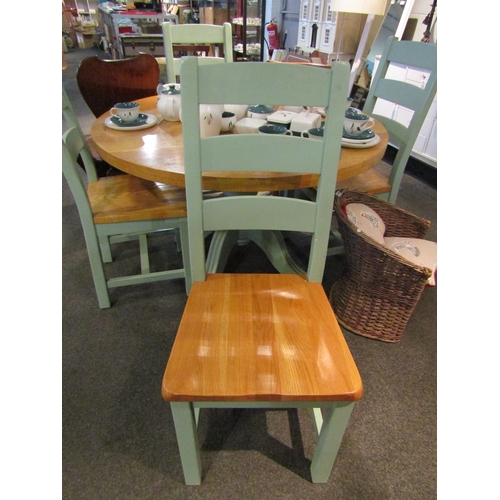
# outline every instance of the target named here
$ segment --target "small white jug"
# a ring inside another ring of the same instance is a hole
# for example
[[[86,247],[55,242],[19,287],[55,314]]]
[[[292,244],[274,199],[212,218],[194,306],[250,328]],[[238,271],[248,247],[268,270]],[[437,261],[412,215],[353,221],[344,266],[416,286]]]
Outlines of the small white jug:
[[[180,117],[179,115],[181,107],[181,93],[172,83],[167,90],[161,91],[157,104],[157,108],[164,119],[168,121],[180,121]]]

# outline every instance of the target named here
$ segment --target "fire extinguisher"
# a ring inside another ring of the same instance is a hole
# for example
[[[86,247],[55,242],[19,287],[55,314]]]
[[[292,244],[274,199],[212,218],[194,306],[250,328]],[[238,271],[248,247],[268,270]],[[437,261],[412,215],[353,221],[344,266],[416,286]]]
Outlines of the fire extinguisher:
[[[275,19],[273,18],[266,28],[268,36],[269,44],[269,53],[271,56],[274,49],[278,49],[278,27],[276,23],[275,24]]]

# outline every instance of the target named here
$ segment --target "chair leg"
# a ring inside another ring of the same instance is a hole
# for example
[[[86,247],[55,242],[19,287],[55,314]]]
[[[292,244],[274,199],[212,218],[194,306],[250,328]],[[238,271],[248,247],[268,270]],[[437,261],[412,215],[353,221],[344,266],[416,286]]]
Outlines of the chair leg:
[[[327,250],[327,257],[333,256],[334,255],[338,255],[345,254],[345,249],[340,233],[336,230],[332,228],[330,232],[333,237],[333,246],[329,246]]]
[[[325,409],[324,418],[310,469],[313,483],[327,483],[339,448],[351,413],[355,402],[336,402]]]
[[[171,402],[171,407],[182,466],[186,485],[197,485],[201,484],[201,463],[198,440],[195,413],[193,403],[185,402]]]
[[[112,256],[109,238],[108,236],[101,236],[99,237],[99,241],[102,257],[102,261],[105,263],[111,263],[113,259],[112,260]]]
[[[150,265],[149,260],[148,247],[147,234],[142,234],[139,236],[140,252],[140,256],[141,274],[150,274]]]
[[[192,285],[192,278],[191,265],[189,255],[189,245],[187,225],[187,219],[181,219],[179,222],[180,248],[181,246],[183,264],[185,275],[185,280],[186,294],[189,295],[190,289]]]
[[[84,226],[84,233],[92,274],[100,308],[108,308],[111,306],[109,297],[109,293],[107,283],[101,258],[101,253],[99,247],[99,242],[97,236],[93,227],[89,229]]]

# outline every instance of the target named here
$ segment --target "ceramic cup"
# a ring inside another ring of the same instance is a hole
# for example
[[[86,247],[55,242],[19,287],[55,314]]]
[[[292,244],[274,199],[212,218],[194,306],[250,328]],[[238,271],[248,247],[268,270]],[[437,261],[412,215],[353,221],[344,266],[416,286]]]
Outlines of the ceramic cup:
[[[248,106],[249,105],[243,105],[225,104],[224,107],[224,111],[234,113],[235,115],[236,120],[234,121],[239,121],[247,116]]]
[[[319,127],[315,128],[312,128],[306,131],[303,131],[301,134],[302,137],[316,140],[320,140],[323,138],[324,130],[323,128]]]
[[[359,111],[354,108],[349,108],[345,113],[344,126],[344,130],[348,135],[356,136],[360,134],[364,131],[372,127],[375,122],[368,116]]]
[[[285,126],[276,124],[267,124],[259,127],[258,130],[260,134],[286,135],[292,135],[292,134]]]
[[[236,122],[236,117],[235,113],[225,111],[222,113],[221,124],[221,132],[232,132]]]
[[[223,109],[223,105],[208,104],[200,104],[200,135],[202,138],[219,135],[221,130],[221,125]]]
[[[125,122],[130,122],[138,120],[140,106],[138,103],[132,102],[122,102],[116,104],[110,111],[111,115],[118,117]]]

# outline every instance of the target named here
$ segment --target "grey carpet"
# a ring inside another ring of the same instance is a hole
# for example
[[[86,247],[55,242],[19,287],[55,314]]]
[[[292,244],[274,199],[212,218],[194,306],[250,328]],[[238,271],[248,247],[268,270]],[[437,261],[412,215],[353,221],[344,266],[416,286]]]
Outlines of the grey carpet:
[[[62,498],[76,500],[216,499],[247,499],[428,500],[437,497],[436,378],[436,316],[437,288],[426,288],[399,343],[389,344],[364,338],[344,330],[344,334],[359,368],[364,386],[364,395],[355,407],[328,483],[321,485],[311,484],[309,471],[315,440],[309,414],[301,411],[205,410],[201,413],[199,434],[202,452],[203,484],[197,487],[185,487],[169,406],[160,397],[161,380],[186,299],[182,280],[114,289],[111,293],[112,307],[106,311],[98,308],[78,214],[67,185],[63,179],[62,204],[62,268],[63,296],[62,311],[63,449]],[[436,241],[436,189],[405,173],[397,204],[433,222],[427,238]],[[68,67],[63,73],[63,83],[80,117],[84,130],[88,133],[93,117],[80,97],[74,78],[79,59],[95,51],[78,49],[67,54]],[[258,248],[251,244],[233,251],[227,269],[232,271],[273,270]],[[153,266],[168,262],[177,263],[179,258],[171,234],[151,240]],[[119,244],[114,253],[119,271],[138,269],[137,244]],[[329,257],[323,284],[327,292],[343,270],[345,263],[343,257]],[[289,244],[299,262],[307,252],[307,240],[296,239]]]

